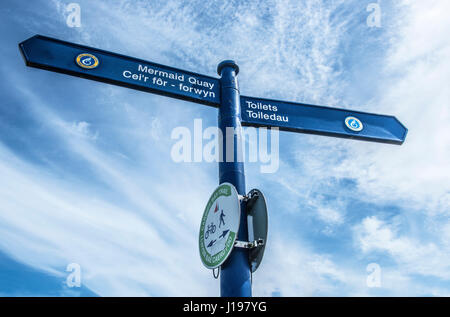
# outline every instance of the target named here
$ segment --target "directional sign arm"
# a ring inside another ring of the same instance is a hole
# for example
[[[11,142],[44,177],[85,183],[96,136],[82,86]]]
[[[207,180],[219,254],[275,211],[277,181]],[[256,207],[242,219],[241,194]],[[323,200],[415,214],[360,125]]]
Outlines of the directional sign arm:
[[[39,35],[36,35],[18,44],[27,66],[43,69],[89,79],[139,90],[203,104],[218,107],[220,103],[220,86],[219,79],[154,63],[98,49],[59,40]]]
[[[337,137],[354,139],[384,143],[396,144],[401,145],[406,138],[407,130],[394,116],[382,115],[336,108],[297,103],[288,102],[266,99],[240,96],[242,126],[269,127],[278,127],[280,130]]]

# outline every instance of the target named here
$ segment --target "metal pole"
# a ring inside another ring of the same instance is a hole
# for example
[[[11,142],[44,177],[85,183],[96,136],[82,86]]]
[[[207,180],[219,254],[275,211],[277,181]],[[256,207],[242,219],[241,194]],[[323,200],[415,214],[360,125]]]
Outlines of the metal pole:
[[[222,61],[218,66],[217,71],[221,78],[221,104],[219,109],[218,126],[223,135],[222,159],[219,163],[219,183],[228,182],[235,186],[239,195],[245,196],[245,182],[244,165],[243,160],[238,160],[238,153],[242,153],[240,105],[240,96],[237,79],[239,69],[236,63],[230,60]],[[222,297],[252,297],[250,268],[248,257],[248,250],[241,248],[234,248],[228,259],[221,265],[220,288]],[[248,241],[247,218],[245,210],[245,202],[241,202],[241,217],[237,240],[244,241]],[[233,147],[227,150],[227,144],[233,141]],[[234,158],[230,162],[230,156]],[[227,134],[227,127],[234,130],[229,129]],[[229,152],[233,149],[233,153]]]

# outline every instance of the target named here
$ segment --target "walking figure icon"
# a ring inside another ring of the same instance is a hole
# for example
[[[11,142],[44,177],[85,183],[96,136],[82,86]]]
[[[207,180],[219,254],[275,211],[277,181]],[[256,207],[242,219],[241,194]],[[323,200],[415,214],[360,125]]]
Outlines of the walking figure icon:
[[[224,219],[225,215],[222,209],[221,212],[220,216],[219,229],[223,223],[224,226],[225,224],[225,223]]]

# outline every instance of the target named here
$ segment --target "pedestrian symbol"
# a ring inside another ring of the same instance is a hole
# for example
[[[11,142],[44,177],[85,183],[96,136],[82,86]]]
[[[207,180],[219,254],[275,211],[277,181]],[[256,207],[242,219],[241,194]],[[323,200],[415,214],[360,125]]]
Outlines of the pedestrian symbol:
[[[225,215],[222,209],[221,211],[220,218],[219,229],[223,223],[224,226],[225,224],[225,223],[224,219]]]

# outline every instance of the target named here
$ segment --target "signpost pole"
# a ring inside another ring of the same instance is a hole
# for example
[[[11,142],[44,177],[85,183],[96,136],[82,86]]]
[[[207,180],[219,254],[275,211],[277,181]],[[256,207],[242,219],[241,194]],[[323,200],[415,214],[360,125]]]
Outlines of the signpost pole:
[[[245,196],[245,183],[244,164],[241,155],[242,153],[240,107],[240,96],[237,79],[239,69],[237,65],[234,61],[227,60],[222,62],[218,66],[217,71],[220,76],[221,88],[221,101],[218,118],[218,126],[223,136],[221,159],[219,162],[219,183],[229,182],[235,186],[239,195]],[[221,297],[252,297],[250,267],[248,257],[248,250],[241,248],[234,248],[228,259],[221,265],[220,284]],[[245,202],[241,202],[241,217],[237,240],[244,241],[248,241],[247,220],[247,215],[245,211]]]
[[[18,44],[27,66],[34,67],[80,77],[207,105],[219,108],[218,117],[218,127],[222,134],[222,141],[219,164],[219,184],[228,183],[235,187],[238,195],[246,196],[241,125],[259,127],[277,127],[281,130],[401,145],[405,141],[407,130],[395,117],[342,109],[251,97],[240,96],[237,78],[239,68],[234,61],[226,60],[220,63],[217,68],[220,79],[215,78],[114,53],[43,36],[36,35]],[[216,239],[211,238],[207,247],[201,231],[199,238],[200,255],[206,267],[216,268],[221,264],[220,287],[221,297],[251,297],[252,293],[250,261],[254,272],[260,263],[264,249],[253,249],[251,254],[247,248],[237,247],[233,245],[234,241],[249,242],[249,237],[247,220],[246,202],[238,199],[233,188],[234,202],[233,207],[237,211],[240,203],[239,228],[236,235],[234,231],[226,230]],[[253,236],[257,230],[258,238],[267,238],[267,210],[263,196],[260,193],[258,215],[265,214],[264,218],[252,218]],[[227,233],[232,243],[228,243],[227,252],[233,247],[231,253],[223,253],[212,248],[219,238],[224,238]],[[253,200],[248,211],[251,217],[255,214]],[[203,255],[218,262],[205,263]],[[206,247],[214,251],[217,257],[209,256]],[[221,215],[219,225],[228,220]],[[210,211],[205,209],[205,222]],[[203,231],[206,226],[202,219]],[[228,224],[237,226],[237,222]]]

